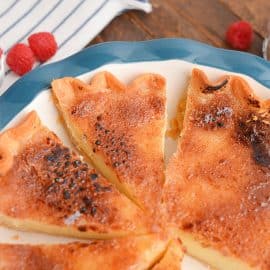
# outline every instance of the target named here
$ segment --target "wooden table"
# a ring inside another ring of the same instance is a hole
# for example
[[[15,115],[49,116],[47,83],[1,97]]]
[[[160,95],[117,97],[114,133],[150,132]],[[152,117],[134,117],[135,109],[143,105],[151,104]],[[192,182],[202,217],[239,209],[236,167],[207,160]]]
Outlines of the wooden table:
[[[270,20],[270,0],[246,0],[242,1],[234,0],[152,0],[153,8],[153,12],[149,14],[137,11],[130,11],[114,19],[108,27],[89,44],[93,44],[106,41],[121,40],[145,40],[166,37],[180,37],[194,39],[218,47],[229,48],[224,39],[226,29],[229,24],[238,20],[246,20],[252,24],[254,29],[254,40],[249,52],[256,54],[261,56],[262,41],[266,33],[266,25],[268,20]]]

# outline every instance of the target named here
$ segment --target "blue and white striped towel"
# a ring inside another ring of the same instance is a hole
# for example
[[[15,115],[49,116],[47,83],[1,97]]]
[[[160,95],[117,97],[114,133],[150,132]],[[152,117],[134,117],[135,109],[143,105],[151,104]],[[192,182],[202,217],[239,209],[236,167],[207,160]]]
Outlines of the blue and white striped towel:
[[[56,55],[47,63],[64,58],[72,54],[81,49],[92,39],[117,15],[127,9],[140,9],[150,13],[151,7],[147,0],[6,0],[0,2],[0,46],[6,54],[10,48],[15,44],[19,42],[27,42],[27,37],[32,33],[42,31],[47,31],[51,32],[55,35],[59,48]],[[0,96],[18,77],[6,67],[6,75],[0,90]]]

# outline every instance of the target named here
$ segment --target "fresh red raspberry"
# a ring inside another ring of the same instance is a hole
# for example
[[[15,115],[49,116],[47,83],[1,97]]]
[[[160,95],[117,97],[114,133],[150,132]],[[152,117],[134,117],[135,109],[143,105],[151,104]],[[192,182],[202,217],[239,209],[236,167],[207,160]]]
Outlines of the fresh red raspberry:
[[[46,32],[38,32],[40,33],[31,34],[33,35],[29,36],[28,40],[30,47],[39,61],[41,62],[45,62],[46,61],[53,56],[56,52],[58,47],[54,37],[52,33]]]
[[[226,34],[226,39],[229,44],[235,49],[242,50],[246,50],[250,48],[253,38],[253,33],[252,26],[247,22],[243,21],[240,21],[233,23],[229,26],[227,31]]]
[[[7,55],[6,61],[11,70],[18,74],[19,75],[23,75],[31,70],[35,61],[35,59],[34,55],[32,51],[27,45],[20,43],[18,44],[17,44],[11,48]]]

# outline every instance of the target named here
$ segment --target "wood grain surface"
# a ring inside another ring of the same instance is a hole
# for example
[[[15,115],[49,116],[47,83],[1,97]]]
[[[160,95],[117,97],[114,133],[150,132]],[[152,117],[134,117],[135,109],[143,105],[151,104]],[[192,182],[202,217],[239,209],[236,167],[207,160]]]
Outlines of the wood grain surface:
[[[180,37],[193,39],[218,47],[230,49],[224,39],[225,33],[228,25],[235,21],[242,20],[246,20],[250,22],[254,29],[254,40],[249,52],[261,56],[262,41],[266,31],[266,25],[268,20],[270,20],[270,0],[246,0],[242,1],[234,0],[152,0],[153,8],[153,12],[149,14],[137,11],[131,11],[121,15],[113,20],[110,25],[106,27],[104,31],[95,38],[89,45],[105,41],[122,40],[136,41],[167,37]]]

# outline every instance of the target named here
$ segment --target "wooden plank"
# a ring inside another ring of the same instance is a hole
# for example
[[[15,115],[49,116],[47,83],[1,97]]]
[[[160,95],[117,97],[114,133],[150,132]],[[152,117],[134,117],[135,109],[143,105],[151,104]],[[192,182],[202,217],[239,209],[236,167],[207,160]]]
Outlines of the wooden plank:
[[[104,41],[101,36],[100,34],[94,38],[86,47],[90,46],[91,44],[95,44],[104,42]]]
[[[153,12],[150,14],[145,14],[141,12],[136,12],[136,11],[129,13],[130,18],[133,23],[138,25],[142,29],[148,33],[152,38],[173,37],[177,37],[192,38],[203,42],[210,43],[214,43],[218,46],[218,41],[214,40],[211,36],[204,33],[196,28],[194,28],[192,24],[176,12],[174,8],[167,4],[167,1],[157,0],[153,1]]]
[[[143,40],[166,37],[181,37],[193,39],[219,47],[226,48],[231,48],[226,44],[225,37],[225,33],[229,24],[235,21],[242,19],[241,14],[236,12],[236,4],[234,7],[231,2],[239,2],[237,1],[229,0],[227,5],[227,0],[165,0],[152,0],[153,6],[153,12],[149,14],[137,11],[131,11],[117,18],[96,38],[89,44],[94,44],[99,42],[117,40]],[[249,52],[261,55],[262,38],[260,34],[255,33],[253,44]],[[247,16],[251,16],[246,7],[241,12]],[[259,19],[254,17],[256,22]],[[252,0],[247,0],[247,2],[252,2]],[[260,1],[267,1],[265,0],[257,0]]]
[[[227,28],[229,24],[242,18],[234,14],[228,6],[223,2],[215,0],[194,0],[190,1],[180,0],[167,0],[167,2],[173,6],[176,11],[192,23],[194,27],[199,27],[210,33],[218,38],[222,41],[219,47],[230,49],[230,47],[226,44],[225,39],[225,33]],[[249,52],[259,55],[261,55],[262,37],[255,33],[254,40]]]
[[[132,23],[127,13],[126,13],[116,18],[93,40],[89,45],[105,41],[126,40],[132,41],[149,39],[152,37],[147,33],[139,28],[136,24]]]
[[[254,30],[262,36],[266,36],[267,35],[266,28],[268,21],[270,21],[270,1],[268,0],[255,0],[257,1],[251,0],[240,1],[230,0],[222,0],[222,2],[230,8],[234,14],[249,22],[253,25]]]

